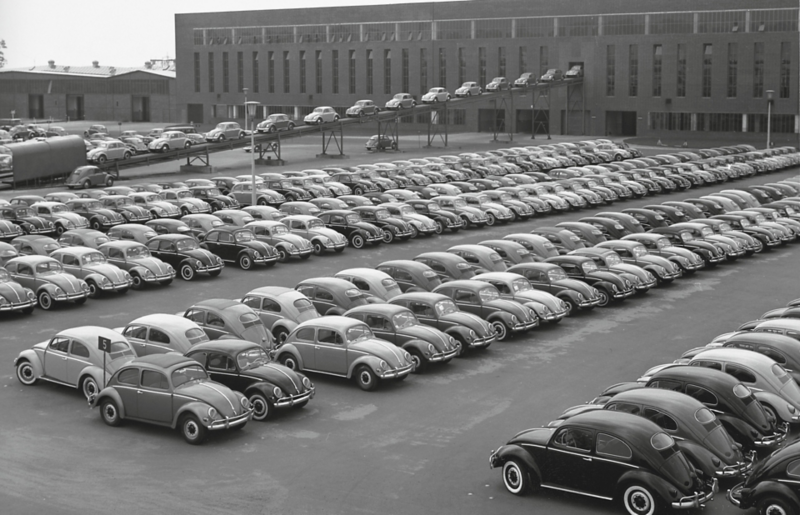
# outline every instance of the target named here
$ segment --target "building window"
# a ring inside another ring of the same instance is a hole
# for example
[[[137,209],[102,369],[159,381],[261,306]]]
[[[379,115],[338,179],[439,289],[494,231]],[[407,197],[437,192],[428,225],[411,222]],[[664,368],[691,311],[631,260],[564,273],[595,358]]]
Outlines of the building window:
[[[402,51],[402,81],[401,88],[402,92],[408,92],[410,88],[409,75],[409,50],[405,47]]]
[[[728,56],[727,79],[727,91],[726,96],[729,98],[735,98],[737,95],[738,69],[738,43],[728,43]]]
[[[315,70],[316,94],[322,94],[323,90],[322,80],[323,82],[322,73],[322,51],[318,50],[315,53]]]
[[[306,51],[301,50],[299,53],[299,59],[300,81],[300,93],[306,93]]]
[[[543,75],[548,70],[549,66],[549,54],[547,45],[540,47],[539,56],[540,69],[539,76]]]
[[[420,92],[427,92],[428,88],[428,74],[427,53],[425,48],[420,49]]]
[[[349,85],[349,94],[356,94],[356,59],[355,50],[348,50],[348,63]]]
[[[702,97],[707,98],[711,98],[711,80],[712,68],[713,48],[712,44],[703,44],[703,58],[702,81]]]
[[[487,82],[486,65],[486,47],[479,47],[479,83],[481,87],[485,87]]]
[[[521,75],[527,71],[527,64],[526,47],[519,47],[518,63],[518,67],[519,75]]]
[[[608,45],[607,48],[606,85],[606,96],[615,96],[615,45]]]
[[[215,92],[214,67],[214,54],[210,52],[208,55],[208,86],[209,92]]]
[[[634,44],[629,46],[629,89],[628,94],[630,97],[634,97],[638,96],[638,45]]]
[[[275,93],[275,80],[274,82],[275,74],[275,59],[273,51],[268,51],[268,93]]]
[[[459,86],[466,81],[466,59],[465,55],[464,48],[460,47],[458,49],[458,84]]]
[[[447,69],[446,48],[439,48],[439,82],[438,86],[446,88],[447,86]]]
[[[760,98],[764,96],[764,42],[760,42],[754,44],[754,71],[753,78],[754,76],[753,89],[753,97]]]
[[[258,55],[258,51],[252,51],[252,86],[254,94],[259,92],[259,76]]]
[[[373,50],[369,49],[366,52],[366,94],[373,94]]]
[[[660,97],[662,93],[662,45],[653,45],[653,97]]]
[[[726,132],[742,132],[742,114],[736,113],[697,113],[696,117],[697,121],[697,131]]]
[[[237,87],[239,92],[243,92],[244,84],[244,62],[243,52],[237,52]]]
[[[391,94],[392,79],[391,76],[391,50],[385,48],[384,53],[384,94]]]
[[[223,90],[225,93],[229,92],[229,63],[228,52],[223,52],[222,55]]]
[[[505,47],[498,47],[498,76],[502,77],[506,77],[506,54]]]
[[[195,51],[194,56],[194,91],[199,93],[201,88],[201,81],[200,58],[200,53]]]
[[[790,98],[790,42],[781,42],[780,57],[779,95],[779,98]]]
[[[676,97],[686,97],[686,82],[687,78],[686,75],[687,71],[686,50],[686,44],[678,44],[677,49],[677,78]]]
[[[289,51],[283,51],[283,73],[284,93],[291,93],[290,83],[291,85],[290,76],[290,55]]]
[[[339,57],[338,50],[332,50],[332,91],[335,95],[339,93]]]

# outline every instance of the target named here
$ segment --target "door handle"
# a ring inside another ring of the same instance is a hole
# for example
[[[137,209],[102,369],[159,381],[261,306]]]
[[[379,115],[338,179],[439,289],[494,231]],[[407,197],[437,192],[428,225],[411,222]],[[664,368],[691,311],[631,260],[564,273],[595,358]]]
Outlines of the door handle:
[[[68,358],[66,357],[62,357],[62,360],[67,361]]]
[[[137,394],[141,395],[142,394],[144,393],[140,390],[137,390]]]
[[[592,460],[592,458],[586,457],[582,457],[583,461],[591,462]]]
[[[318,350],[321,348],[319,346],[315,346],[315,349]]]

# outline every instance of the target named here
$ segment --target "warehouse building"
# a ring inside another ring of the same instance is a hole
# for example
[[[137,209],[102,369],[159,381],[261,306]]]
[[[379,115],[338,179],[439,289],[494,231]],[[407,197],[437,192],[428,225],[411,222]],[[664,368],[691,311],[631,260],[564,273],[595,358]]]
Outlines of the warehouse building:
[[[554,88],[545,94],[517,92],[512,99],[480,102],[449,109],[450,130],[491,131],[499,122],[507,131],[639,136],[670,133],[679,137],[699,132],[730,133],[766,132],[768,96],[772,95],[771,131],[788,134],[798,131],[798,5],[787,0],[757,3],[747,0],[590,0],[495,0],[459,2],[191,14],[176,14],[177,96],[187,121],[209,124],[224,120],[244,118],[243,99],[261,101],[258,119],[272,113],[285,113],[300,119],[316,106],[331,105],[344,116],[344,110],[359,99],[371,99],[381,105],[397,92],[408,92],[418,99],[430,88],[441,86],[452,92],[465,80],[487,84],[495,75],[514,79],[524,72],[542,73],[549,68],[567,69],[576,64],[584,65],[584,83],[570,88]],[[404,116],[403,123],[426,124],[428,117]]]

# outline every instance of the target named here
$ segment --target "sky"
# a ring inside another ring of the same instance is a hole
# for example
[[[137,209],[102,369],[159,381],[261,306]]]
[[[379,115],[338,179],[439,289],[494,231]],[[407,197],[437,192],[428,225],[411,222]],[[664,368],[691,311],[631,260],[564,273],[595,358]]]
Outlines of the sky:
[[[217,0],[98,0],[88,2],[75,0],[0,0],[0,40],[5,40],[7,48],[3,51],[7,61],[6,68],[26,68],[36,65],[45,65],[52,59],[59,65],[86,66],[97,60],[101,65],[125,67],[142,65],[151,59],[175,58],[174,33],[174,13],[208,12],[317,7],[344,5],[370,5],[399,3],[395,0],[230,0],[224,3]],[[426,0],[400,0],[401,3],[419,3]]]

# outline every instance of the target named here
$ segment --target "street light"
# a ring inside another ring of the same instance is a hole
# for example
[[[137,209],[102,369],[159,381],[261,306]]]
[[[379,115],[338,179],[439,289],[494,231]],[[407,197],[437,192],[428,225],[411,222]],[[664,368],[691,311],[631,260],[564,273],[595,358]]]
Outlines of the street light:
[[[774,90],[767,90],[766,93],[768,106],[767,121],[767,144],[766,148],[769,149],[771,146],[771,107],[773,102]]]
[[[256,101],[245,102],[246,111],[245,126],[247,129],[247,118],[251,119],[251,184],[252,188],[251,197],[251,205],[256,205],[256,189],[255,166],[255,154],[256,150],[254,144],[254,120],[257,108],[261,104]]]

